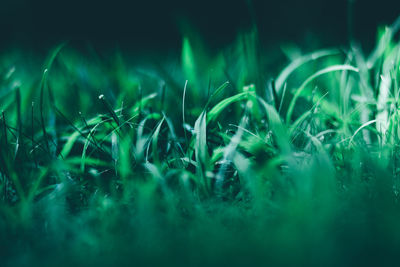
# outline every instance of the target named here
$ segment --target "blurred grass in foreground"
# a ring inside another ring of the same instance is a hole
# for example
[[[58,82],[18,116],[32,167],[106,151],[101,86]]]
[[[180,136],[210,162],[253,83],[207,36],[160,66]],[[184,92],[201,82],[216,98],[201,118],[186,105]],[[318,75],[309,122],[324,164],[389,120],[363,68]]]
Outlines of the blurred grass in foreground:
[[[257,30],[241,35],[235,44],[219,54],[210,54],[196,38],[184,37],[180,64],[173,62],[134,66],[128,64],[120,52],[104,57],[89,49],[83,54],[63,44],[54,49],[42,66],[21,51],[2,54],[0,62],[0,106],[2,110],[0,124],[0,260],[2,266],[108,265],[231,266],[279,265],[314,266],[395,265],[400,247],[399,160],[399,91],[400,43],[394,38],[400,25],[400,20],[381,30],[375,50],[365,56],[356,45],[345,49],[325,49],[306,54],[287,46],[288,65],[273,78],[257,46]]]

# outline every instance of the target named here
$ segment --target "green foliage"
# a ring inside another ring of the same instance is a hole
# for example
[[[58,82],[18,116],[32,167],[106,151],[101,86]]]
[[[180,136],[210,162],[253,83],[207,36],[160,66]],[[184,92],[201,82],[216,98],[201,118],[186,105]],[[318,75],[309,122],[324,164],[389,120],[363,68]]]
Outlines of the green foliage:
[[[385,266],[395,262],[400,244],[400,212],[399,199],[400,185],[399,144],[400,140],[399,107],[400,43],[395,39],[400,20],[380,32],[376,48],[367,56],[355,44],[346,50],[326,49],[310,53],[291,53],[291,59],[282,71],[268,68],[269,57],[258,49],[257,30],[241,35],[233,45],[220,53],[208,53],[200,39],[188,36],[183,39],[180,69],[168,70],[169,62],[148,67],[128,64],[129,60],[119,52],[103,57],[93,51],[79,52],[66,45],[55,47],[42,67],[37,59],[27,59],[23,52],[2,54],[0,62],[0,184],[0,242],[2,266],[49,265],[185,265],[201,266],[229,264],[241,266],[266,265],[349,266],[367,264]]]

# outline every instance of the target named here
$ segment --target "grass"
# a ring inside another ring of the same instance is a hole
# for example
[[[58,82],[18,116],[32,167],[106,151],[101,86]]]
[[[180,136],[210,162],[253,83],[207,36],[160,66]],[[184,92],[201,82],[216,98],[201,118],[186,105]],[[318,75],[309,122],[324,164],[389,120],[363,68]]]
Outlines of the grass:
[[[180,63],[170,61],[153,64],[129,64],[119,51],[105,56],[91,48],[75,49],[66,44],[56,47],[41,66],[36,57],[14,50],[1,56],[0,106],[2,110],[0,128],[0,260],[2,266],[107,265],[233,266],[282,265],[311,266],[395,266],[400,245],[399,162],[400,115],[399,108],[400,42],[396,41],[400,20],[380,30],[376,49],[365,55],[356,44],[347,48],[318,50],[305,55],[294,49],[287,49],[286,67],[271,66],[258,48],[257,30],[241,35],[236,42],[221,53],[210,54],[196,38],[184,38]]]

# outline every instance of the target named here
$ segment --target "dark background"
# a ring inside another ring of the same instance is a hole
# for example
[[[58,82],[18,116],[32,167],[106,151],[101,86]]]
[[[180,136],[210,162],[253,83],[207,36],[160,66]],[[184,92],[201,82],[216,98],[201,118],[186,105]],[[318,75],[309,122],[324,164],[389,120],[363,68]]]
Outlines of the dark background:
[[[181,42],[181,31],[178,25],[190,22],[202,35],[211,46],[219,47],[229,43],[234,39],[238,31],[244,30],[255,22],[259,30],[261,41],[266,43],[288,41],[300,41],[310,34],[327,43],[334,45],[347,42],[349,30],[348,11],[349,0],[296,0],[287,0],[271,1],[267,0],[239,1],[218,0],[188,1],[177,0],[163,1],[150,0],[144,1],[132,1],[115,0],[111,1],[45,0],[0,0],[0,25],[2,44],[18,43],[36,46],[49,45],[64,40],[84,40],[101,44],[111,44],[116,43],[136,49],[144,48],[165,49],[177,49]],[[373,1],[367,0],[353,0],[353,30],[356,39],[367,43],[375,41],[377,25],[392,23],[400,13],[400,1],[386,0]]]

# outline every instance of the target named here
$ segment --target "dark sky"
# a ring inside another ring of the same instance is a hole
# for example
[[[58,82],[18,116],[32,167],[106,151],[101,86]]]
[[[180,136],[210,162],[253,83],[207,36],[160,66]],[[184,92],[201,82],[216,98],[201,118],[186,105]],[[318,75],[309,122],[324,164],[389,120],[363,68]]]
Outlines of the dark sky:
[[[238,30],[251,26],[252,17],[256,21],[262,40],[266,42],[293,41],[300,40],[308,33],[315,33],[319,38],[336,43],[346,43],[348,29],[347,12],[348,0],[280,0],[276,1],[262,0],[253,0],[249,6],[248,0],[208,0],[196,1],[170,0],[158,1],[154,0],[130,1],[117,0],[109,1],[99,0],[95,1],[73,0],[0,0],[0,27],[3,43],[15,41],[23,43],[47,44],[65,39],[80,40],[87,40],[99,43],[112,43],[116,42],[137,48],[143,47],[172,48],[179,46],[181,34],[178,26],[178,21],[188,21],[195,26],[210,44],[217,46],[223,45],[233,40]],[[400,13],[400,1],[388,0],[371,1],[367,0],[354,0],[354,26],[356,37],[362,40],[374,40],[376,26],[383,23],[391,23]]]

